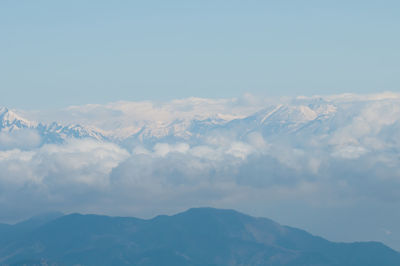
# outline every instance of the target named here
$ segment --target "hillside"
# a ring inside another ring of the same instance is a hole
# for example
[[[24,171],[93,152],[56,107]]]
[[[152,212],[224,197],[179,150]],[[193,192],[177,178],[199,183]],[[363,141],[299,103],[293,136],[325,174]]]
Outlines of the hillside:
[[[231,210],[223,210],[208,208],[197,208],[171,216],[159,216],[149,220],[130,218],[74,214],[51,218],[45,223],[38,223],[36,227],[15,237],[9,237],[8,241],[2,242],[0,250],[0,264],[5,265],[83,265],[294,265],[298,266],[325,265],[363,265],[400,265],[400,254],[380,243],[375,242],[353,243],[335,243],[310,234],[302,230],[280,225],[266,218],[256,218]],[[12,230],[12,226],[3,226],[2,230]]]

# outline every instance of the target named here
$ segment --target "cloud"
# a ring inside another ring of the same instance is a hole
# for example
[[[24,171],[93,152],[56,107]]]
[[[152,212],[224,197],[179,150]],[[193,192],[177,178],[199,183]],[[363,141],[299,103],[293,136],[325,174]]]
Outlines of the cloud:
[[[172,152],[181,153],[186,153],[189,149],[190,148],[188,144],[184,143],[178,143],[174,145],[171,145],[167,143],[156,143],[158,144],[154,145],[154,153],[157,155],[161,156],[165,156],[170,153]]]
[[[252,199],[256,196],[278,202],[294,200],[303,201],[309,204],[340,204],[346,197],[349,201],[365,199],[400,201],[396,192],[400,185],[398,166],[388,167],[379,157],[366,154],[349,158],[333,156],[327,151],[319,151],[317,156],[308,151],[271,144],[266,145],[263,137],[257,134],[249,138],[249,142],[233,142],[224,146],[201,145],[193,147],[186,143],[170,144],[158,143],[150,150],[144,149],[130,153],[117,145],[87,140],[71,140],[61,145],[52,145],[48,144],[34,150],[24,151],[17,149],[0,152],[0,177],[3,206],[9,204],[11,209],[15,195],[25,198],[28,202],[26,206],[17,206],[21,212],[46,206],[59,209],[80,211],[85,210],[110,211],[121,214],[133,204],[138,212],[146,212],[144,208],[137,207],[152,204],[161,208],[186,208],[191,204],[223,206],[226,201],[234,204],[235,199],[253,205]],[[266,146],[260,149],[260,143]],[[196,195],[192,200],[190,195]]]
[[[16,131],[8,132],[0,132],[0,150],[15,149],[15,148],[22,149],[31,149],[37,147],[41,144],[41,138],[37,131],[32,129],[21,129]]]
[[[84,208],[85,202],[95,200],[99,197],[92,197],[94,192],[99,193],[109,185],[109,174],[118,164],[129,156],[128,152],[113,144],[96,142],[89,140],[71,140],[62,145],[49,144],[33,150],[25,151],[17,149],[5,151],[0,151],[0,206],[5,210],[13,209],[13,212],[2,211],[4,217],[10,213],[31,213],[41,209],[45,210],[49,208],[60,209],[69,209],[82,203],[79,209]]]

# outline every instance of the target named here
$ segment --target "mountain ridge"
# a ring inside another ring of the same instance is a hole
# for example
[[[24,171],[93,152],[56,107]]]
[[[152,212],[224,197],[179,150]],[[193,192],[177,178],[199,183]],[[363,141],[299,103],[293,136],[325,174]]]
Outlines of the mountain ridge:
[[[294,99],[290,102],[261,105],[252,112],[245,111],[246,115],[236,111],[232,110],[229,117],[229,112],[217,109],[208,113],[197,113],[191,109],[196,106],[189,106],[179,107],[175,110],[170,106],[164,110],[154,106],[153,112],[160,112],[160,116],[155,115],[147,117],[146,112],[139,114],[135,113],[113,112],[105,107],[104,113],[112,113],[112,117],[105,117],[107,128],[102,128],[102,116],[91,113],[83,108],[81,116],[88,115],[89,118],[69,123],[61,123],[56,121],[51,123],[33,122],[4,107],[0,109],[0,133],[5,132],[12,134],[20,129],[28,129],[36,131],[41,136],[41,144],[62,143],[69,139],[90,139],[102,142],[109,142],[130,149],[138,145],[143,145],[150,148],[157,143],[170,143],[185,142],[191,145],[208,145],[217,136],[225,135],[235,141],[244,141],[254,132],[259,133],[266,141],[275,141],[280,139],[291,138],[292,142],[306,142],[312,139],[323,139],[328,148],[336,145],[338,150],[344,145],[356,146],[371,145],[371,137],[383,142],[381,132],[395,131],[399,120],[400,112],[397,107],[399,102],[398,98],[392,99],[359,99],[354,96],[354,101],[344,101],[340,98],[304,98]],[[377,119],[376,113],[381,113],[385,115],[383,119]],[[100,114],[101,106],[97,106],[95,110]],[[72,111],[77,112],[80,107],[75,107]],[[120,108],[125,107],[129,103],[125,103]],[[73,117],[80,117],[76,113]]]
[[[55,218],[39,226],[22,236],[5,244],[0,244],[0,264],[4,265],[24,263],[29,266],[42,261],[54,265],[213,265],[294,265],[299,266],[350,265],[400,265],[400,254],[379,242],[335,243],[310,234],[303,230],[281,225],[267,218],[254,217],[232,210],[209,208],[193,208],[174,215],[162,215],[149,219],[142,219],[130,217],[112,217],[103,215],[83,214],[74,213]]]
[[[94,139],[98,141],[106,141],[108,140],[102,133],[91,128],[86,126],[82,126],[78,124],[71,124],[63,125],[57,122],[53,122],[49,124],[44,123],[40,122],[31,121],[17,114],[11,110],[5,107],[0,107],[0,132],[4,132],[12,134],[18,131],[25,130],[32,130],[36,132],[41,138],[41,143],[44,144],[56,144],[61,143],[65,141],[70,138],[89,138]]]

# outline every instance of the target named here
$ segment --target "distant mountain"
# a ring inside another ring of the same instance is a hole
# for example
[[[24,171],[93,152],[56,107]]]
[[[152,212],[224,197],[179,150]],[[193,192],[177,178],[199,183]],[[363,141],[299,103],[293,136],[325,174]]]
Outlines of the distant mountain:
[[[36,132],[41,138],[42,144],[49,143],[61,143],[68,139],[75,138],[81,139],[86,138],[94,139],[100,141],[107,141],[106,137],[98,131],[89,127],[85,127],[80,125],[71,124],[65,125],[55,122],[49,124],[34,122],[24,118],[12,111],[7,108],[1,107],[0,110],[0,132],[5,132],[9,134],[13,134],[19,131],[24,130],[31,130]]]
[[[17,223],[13,226],[13,228],[20,232],[23,231],[30,231],[58,218],[64,216],[64,214],[60,212],[46,212],[48,213],[43,213],[39,215],[34,216],[27,220]]]
[[[66,125],[56,122],[49,124],[33,122],[18,115],[12,111],[6,108],[0,108],[0,131],[12,132],[21,129],[36,129],[43,139],[43,143],[60,143],[69,138],[89,138],[104,141],[110,141],[120,144],[130,146],[129,144],[145,143],[150,144],[161,141],[164,142],[171,142],[184,141],[195,144],[203,142],[209,134],[218,132],[233,131],[237,137],[244,136],[250,132],[259,131],[268,136],[276,134],[289,134],[300,130],[307,125],[318,121],[325,120],[334,115],[337,108],[330,103],[320,100],[318,103],[312,102],[308,104],[280,104],[269,106],[262,110],[254,114],[244,118],[236,119],[229,119],[217,114],[208,117],[204,119],[176,119],[171,122],[151,121],[147,121],[140,129],[135,131],[122,138],[112,134],[112,130],[107,137],[99,130],[92,127],[73,124]]]
[[[61,143],[68,139],[82,139],[86,138],[93,139],[99,141],[108,141],[108,138],[104,136],[101,132],[86,126],[76,125],[74,124],[64,125],[54,122],[48,125],[44,124],[39,124],[37,129],[42,138],[44,143]]]
[[[0,107],[0,131],[7,132],[12,132],[12,131],[21,129],[26,128],[34,128],[38,126],[38,124],[34,122],[28,121],[27,119],[23,118],[10,110],[9,109],[4,107]]]
[[[49,213],[44,213],[30,218],[30,219],[17,223],[13,225],[5,224],[0,224],[0,233],[1,237],[0,240],[0,244],[8,243],[16,238],[23,236],[28,233],[43,225],[60,217],[64,216],[64,214],[60,212],[47,212]]]
[[[317,134],[318,135],[325,134],[330,130],[334,130],[346,125],[348,121],[341,121],[338,125],[331,124],[332,119],[339,117],[342,110],[333,103],[319,99],[313,101],[288,104],[282,104],[270,105],[253,114],[239,118],[235,118],[235,116],[228,117],[217,114],[204,119],[177,119],[168,123],[155,123],[153,120],[146,124],[138,131],[123,139],[120,143],[124,146],[133,146],[139,143],[151,145],[158,142],[174,143],[179,142],[185,142],[194,145],[203,144],[210,140],[208,138],[218,135],[224,135],[237,140],[244,140],[249,133],[257,132],[269,139],[281,138],[283,136],[289,136]]]
[[[38,224],[26,232],[0,245],[0,265],[176,265],[253,265],[334,266],[400,265],[400,254],[384,245],[376,242],[335,243],[310,234],[302,230],[280,225],[266,218],[256,218],[231,210],[223,210],[208,208],[197,208],[172,216],[159,216],[149,220],[129,218],[73,214],[51,219],[43,224]],[[12,230],[12,226],[0,226],[1,230]]]
[[[111,142],[131,150],[138,145],[143,145],[151,149],[156,143],[172,143],[185,142],[192,146],[201,145],[220,145],[219,141],[214,138],[219,137],[233,141],[247,141],[249,134],[258,133],[267,141],[272,143],[279,142],[289,143],[294,146],[303,145],[315,145],[315,141],[321,140],[320,145],[331,151],[351,150],[392,150],[395,145],[397,149],[400,124],[400,97],[387,95],[364,97],[353,95],[341,95],[323,98],[319,97],[297,98],[283,103],[269,104],[255,108],[255,112],[243,115],[232,110],[232,114],[224,108],[224,113],[215,112],[195,113],[189,108],[170,107],[164,110],[155,107],[149,111],[160,115],[147,115],[145,110],[139,114],[126,102],[120,109],[110,110],[106,107],[99,106],[91,113],[81,106],[83,112],[79,114],[80,107],[73,108],[73,118],[82,117],[81,123],[74,123],[66,124],[56,121],[52,123],[34,122],[27,119],[6,108],[0,108],[0,133],[13,134],[22,129],[29,129],[38,133],[41,138],[41,144],[52,143],[62,143],[69,139],[89,139],[105,142]],[[127,110],[125,114],[122,110]]]

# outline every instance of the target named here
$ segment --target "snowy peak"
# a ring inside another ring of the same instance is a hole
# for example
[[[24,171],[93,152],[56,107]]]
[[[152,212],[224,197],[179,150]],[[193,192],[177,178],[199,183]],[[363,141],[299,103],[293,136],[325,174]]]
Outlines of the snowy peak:
[[[64,125],[54,122],[50,124],[39,123],[30,121],[20,116],[14,112],[5,107],[0,107],[0,132],[7,132],[8,134],[12,134],[23,129],[28,129],[36,131],[42,139],[42,143],[60,143],[64,142],[67,138],[91,138],[100,141],[102,141],[106,139],[104,135],[98,131],[89,127],[74,124]]]
[[[54,122],[48,125],[44,124],[40,124],[37,129],[40,133],[43,139],[44,143],[61,143],[68,139],[74,138],[79,139],[90,138],[99,141],[104,141],[108,139],[100,132],[90,128],[79,125],[70,124],[68,125],[64,125]]]
[[[0,130],[3,131],[7,131],[9,132],[23,128],[32,128],[37,126],[37,123],[28,120],[18,115],[14,112],[5,107],[0,107]]]
[[[105,139],[104,135],[97,131],[93,129],[79,125],[76,125],[72,124],[64,126],[55,122],[48,126],[48,131],[59,134],[62,138],[72,138],[70,137],[77,138],[92,138],[101,141]]]
[[[141,141],[160,139],[165,139],[165,138],[177,140],[188,140],[193,137],[198,135],[204,133],[205,130],[220,126],[225,124],[229,122],[230,120],[224,116],[218,114],[216,115],[212,115],[205,119],[177,119],[167,123],[155,121],[149,123],[140,128],[140,130],[131,135],[130,138],[137,139]]]
[[[335,114],[337,110],[336,106],[329,104],[304,104],[286,105],[281,104],[269,107],[263,110],[248,118],[255,120],[261,125],[279,124],[281,125],[290,124],[295,125],[307,123],[313,121],[322,117],[330,116]]]

